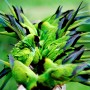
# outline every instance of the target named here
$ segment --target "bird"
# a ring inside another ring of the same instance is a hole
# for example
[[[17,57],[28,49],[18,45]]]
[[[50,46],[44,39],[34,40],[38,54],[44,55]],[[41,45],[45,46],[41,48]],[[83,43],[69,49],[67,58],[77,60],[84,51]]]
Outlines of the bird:
[[[90,56],[89,55],[90,49],[86,44],[90,42],[89,38],[90,36],[90,31],[89,33],[90,25],[90,15],[82,15],[77,13],[83,8],[81,7],[83,2],[82,1],[76,10],[68,10],[64,12],[62,12],[62,6],[59,6],[54,14],[48,17],[37,23],[32,24],[24,14],[23,10],[20,6],[20,8],[13,6],[12,6],[8,3],[7,3],[12,13],[13,14],[0,13],[0,22],[1,26],[6,30],[2,32],[0,32],[1,35],[8,35],[8,36],[16,38],[18,42],[14,45],[13,49],[9,52],[8,56],[9,62],[4,61],[0,59],[1,64],[5,65],[4,69],[0,72],[0,78],[2,78],[6,75],[8,75],[3,84],[1,88],[4,88],[7,82],[9,81],[10,77],[14,77],[18,84],[22,84],[28,90],[43,90],[43,88],[49,90],[53,89],[54,86],[59,85],[61,86],[69,82],[77,82],[90,86],[90,65],[89,60]]]

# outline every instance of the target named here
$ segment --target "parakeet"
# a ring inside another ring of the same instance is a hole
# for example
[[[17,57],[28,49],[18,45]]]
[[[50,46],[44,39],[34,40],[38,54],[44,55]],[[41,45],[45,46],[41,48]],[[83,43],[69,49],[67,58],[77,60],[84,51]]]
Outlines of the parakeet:
[[[18,41],[14,46],[12,50],[9,53],[9,62],[6,62],[0,59],[0,63],[5,65],[4,69],[0,72],[0,78],[5,77],[3,76],[7,75],[7,77],[1,88],[2,90],[6,84],[9,80],[10,76],[14,78],[18,84],[22,84],[27,90],[41,90],[45,89],[48,90],[52,90],[56,85],[60,85],[61,86],[69,82],[77,82],[90,86],[90,64],[89,60],[90,56],[89,55],[90,51],[90,47],[89,47],[85,44],[90,44],[90,38],[89,40],[90,34],[90,30],[89,32],[90,26],[90,15],[82,15],[78,13],[82,8],[82,6],[81,6],[83,2],[81,2],[77,9],[78,10],[67,10],[66,12],[62,12],[62,6],[59,6],[57,10],[53,15],[46,18],[40,22],[38,23],[34,23],[34,24],[29,21],[24,14],[22,8],[14,7],[16,6],[11,7],[11,5],[7,2],[8,5],[12,13],[13,14],[10,14],[0,13],[0,23],[1,27],[5,28],[5,32],[0,32],[0,34],[5,35],[7,35],[16,38]]]

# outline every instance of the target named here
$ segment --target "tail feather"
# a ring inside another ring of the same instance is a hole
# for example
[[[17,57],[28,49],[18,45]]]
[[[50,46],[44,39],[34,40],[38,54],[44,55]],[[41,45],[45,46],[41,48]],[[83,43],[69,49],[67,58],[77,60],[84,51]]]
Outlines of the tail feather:
[[[10,68],[4,68],[0,73],[0,78],[1,78],[8,74],[11,70]]]

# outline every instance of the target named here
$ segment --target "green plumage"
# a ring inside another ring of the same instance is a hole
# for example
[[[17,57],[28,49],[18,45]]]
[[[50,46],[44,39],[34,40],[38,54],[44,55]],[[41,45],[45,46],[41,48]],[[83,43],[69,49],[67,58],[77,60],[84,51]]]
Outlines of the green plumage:
[[[66,10],[68,11],[62,13],[62,8],[63,7],[59,6],[56,12],[51,16],[43,20],[39,23],[34,24],[34,25],[27,19],[23,13],[23,12],[22,8],[12,7],[8,4],[10,9],[12,13],[12,15],[1,13],[0,16],[0,23],[1,27],[5,28],[5,32],[0,32],[0,34],[5,35],[7,35],[16,38],[18,41],[10,52],[9,58],[10,62],[10,63],[0,60],[0,62],[10,69],[8,71],[5,67],[0,73],[1,77],[5,76],[7,74],[12,72],[11,77],[14,77],[18,84],[22,84],[27,90],[31,90],[33,89],[37,90],[41,90],[45,89],[50,90],[56,85],[61,85],[65,84],[69,82],[78,82],[90,86],[90,63],[88,62],[90,50],[90,47],[86,47],[86,43],[90,44],[90,38],[89,40],[90,34],[90,30],[89,32],[90,26],[90,17],[89,15],[85,16],[81,15],[78,15],[78,13],[81,9],[81,6],[82,2],[81,2],[77,10]],[[7,83],[7,80],[10,80],[6,79],[5,83]]]

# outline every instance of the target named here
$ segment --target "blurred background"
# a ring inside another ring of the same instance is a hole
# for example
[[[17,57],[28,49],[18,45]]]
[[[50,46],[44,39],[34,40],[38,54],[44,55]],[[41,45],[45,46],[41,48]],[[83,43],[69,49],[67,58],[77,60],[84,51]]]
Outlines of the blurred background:
[[[23,9],[25,14],[31,22],[32,21],[37,20],[41,20],[46,17],[52,15],[54,13],[55,13],[56,10],[59,5],[63,6],[63,10],[61,11],[64,11],[70,9],[77,9],[78,6],[82,0],[9,0],[7,1],[12,5],[14,5],[20,7],[20,5]],[[9,36],[0,35],[0,59],[7,60],[8,60],[8,55],[14,44],[15,42],[16,44],[17,40],[13,38],[7,37]],[[67,86],[67,90],[90,90],[90,86],[86,86],[78,83],[68,83]],[[18,90],[16,89],[17,87],[15,80],[12,77],[11,79],[8,83],[4,89],[5,90]],[[7,12],[5,13],[10,13],[9,9],[6,3],[5,4],[5,0],[0,0],[0,11]],[[80,12],[90,10],[90,0],[83,0],[84,1],[83,6],[85,6],[85,8]],[[0,80],[0,87],[2,83],[4,79],[4,78]],[[0,71],[3,67],[4,66],[0,66]],[[1,32],[4,29],[0,29]]]

